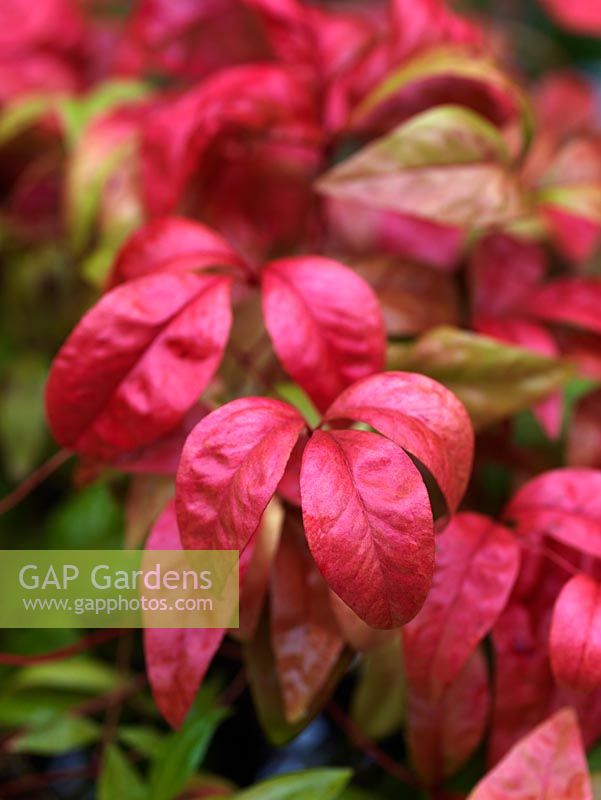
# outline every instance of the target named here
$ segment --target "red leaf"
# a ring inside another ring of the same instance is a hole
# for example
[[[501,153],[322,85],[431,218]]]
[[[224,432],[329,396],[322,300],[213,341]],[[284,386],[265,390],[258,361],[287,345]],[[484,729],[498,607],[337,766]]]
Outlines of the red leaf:
[[[417,469],[401,448],[384,438],[366,431],[316,431],[305,449],[301,472],[301,492],[304,525],[309,546],[318,566],[331,588],[368,624],[377,628],[397,627],[414,617],[424,601],[431,582],[434,563],[434,539],[432,518],[427,492]]]
[[[439,383],[422,375],[399,372],[389,372],[365,379],[343,392],[326,412],[325,420],[348,419],[368,424],[419,459],[435,477],[452,511],[456,508],[465,490],[470,473],[473,453],[473,430],[465,408],[453,394]]]
[[[224,405],[201,421],[190,435],[184,448],[177,477],[177,512],[183,544],[186,549],[244,549],[257,529],[264,511],[284,473],[288,459],[306,423],[293,408],[277,400],[266,398],[243,398]]]
[[[408,743],[412,760],[419,776],[428,785],[434,784],[455,773],[469,758],[483,737],[488,716],[490,701],[486,662],[481,652],[476,650],[454,682],[448,687],[438,702],[433,703],[414,690],[410,690],[408,696]]]
[[[462,513],[457,515],[437,538],[437,556],[432,588],[420,613],[403,630],[406,673],[409,684],[434,701],[438,699],[446,687],[455,680],[479,643],[492,628],[505,605],[516,579],[520,561],[520,548],[511,532],[484,516],[473,513]]]
[[[582,468],[566,468],[547,472],[526,483],[517,493],[506,508],[505,518],[516,521],[519,533],[526,535],[542,533],[586,553],[601,557],[601,471]]]
[[[535,316],[548,322],[567,324],[601,334],[601,280],[594,278],[568,278],[554,281],[538,290],[525,304],[525,309]]]
[[[579,466],[601,468],[601,390],[597,390],[587,395],[579,401],[575,407],[568,432],[567,453],[567,461],[570,466]]]
[[[493,716],[489,750],[489,763],[494,764],[503,757],[519,738],[525,735],[549,713],[554,684],[548,661],[546,642],[546,629],[542,631],[531,606],[514,602],[502,614],[493,631],[495,662],[494,674],[495,678]]]
[[[384,369],[385,343],[384,324],[376,296],[367,283],[345,266],[329,259],[318,257],[298,257],[271,262],[263,269],[263,308],[266,325],[278,356],[287,372],[307,393],[322,411],[348,386],[360,379]]]
[[[280,503],[274,499],[268,505],[260,523],[260,527],[253,541],[254,547],[248,565],[244,565],[244,557],[240,564],[241,583],[239,627],[232,630],[231,635],[236,639],[245,643],[252,639],[258,626],[266,595],[273,564],[280,538],[284,512]],[[252,547],[248,547],[242,556],[248,555]]]
[[[386,644],[393,637],[398,636],[398,631],[377,629],[369,626],[347,605],[330,589],[330,604],[343,638],[353,650],[361,652],[368,652]]]
[[[220,363],[231,325],[230,278],[184,274],[159,274],[132,281],[109,292],[84,316],[61,349],[52,366],[46,392],[47,414],[53,433],[61,445],[83,454],[105,459],[143,446],[167,433],[179,423],[211,380]]]
[[[182,724],[187,714],[215,654],[218,650],[225,633],[224,629],[144,629],[144,645],[147,674],[157,706],[167,721],[176,728]],[[176,519],[174,503],[170,502],[156,523],[146,545],[147,550],[182,550]]]
[[[469,796],[470,800],[551,800],[593,800],[592,790],[576,715],[571,709],[564,709],[550,718],[518,743],[500,763],[480,782]]]
[[[343,642],[329,604],[329,591],[306,546],[300,521],[288,515],[275,561],[271,585],[271,639],[287,720],[293,724],[303,718],[316,695],[322,690],[342,651]]]
[[[108,287],[152,273],[161,272],[201,271],[208,268],[218,266],[232,266],[239,269],[243,267],[242,259],[227,243],[223,238],[206,226],[184,219],[174,217],[158,219],[141,228],[129,239],[120,252],[108,281]]]
[[[570,30],[592,35],[601,35],[601,8],[597,0],[574,0],[570,3],[563,0],[540,0],[548,11],[558,22]]]
[[[504,234],[493,234],[480,239],[474,251],[470,267],[474,316],[497,316],[514,313],[523,301],[523,297],[539,286],[547,270],[547,262],[544,250],[538,245]]]
[[[554,611],[550,637],[550,651],[552,668],[558,682],[577,691],[591,692],[601,685],[601,586],[588,575],[581,574],[572,578],[563,588],[557,600]]]

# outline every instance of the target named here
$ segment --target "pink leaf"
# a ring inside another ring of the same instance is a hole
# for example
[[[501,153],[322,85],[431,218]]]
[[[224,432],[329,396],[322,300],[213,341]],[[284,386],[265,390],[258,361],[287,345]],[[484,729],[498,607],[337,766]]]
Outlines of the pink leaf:
[[[167,721],[176,728],[182,724],[187,714],[215,654],[219,648],[225,633],[224,629],[144,629],[144,645],[147,673],[157,706]],[[154,526],[146,546],[146,550],[182,550],[176,519],[174,503],[170,502]]]
[[[462,513],[457,515],[437,538],[436,566],[432,588],[420,613],[403,629],[406,672],[409,684],[434,701],[439,698],[446,686],[455,680],[473,651],[493,626],[506,603],[517,576],[520,560],[520,549],[512,533],[485,516],[473,513]]]
[[[423,463],[436,479],[451,510],[455,509],[463,496],[471,470],[473,450],[473,430],[465,408],[455,395],[436,381],[422,375],[400,372],[389,372],[365,379],[343,392],[326,412],[325,420],[349,419],[368,424],[408,451]]]
[[[424,601],[431,582],[434,563],[434,540],[432,519],[427,492],[419,473],[407,455],[393,443],[372,433],[363,431],[316,431],[305,449],[301,473],[301,488],[303,519],[309,546],[318,566],[331,588],[368,624],[377,628],[397,627],[414,617]]]
[[[52,366],[46,392],[47,415],[54,435],[62,446],[104,460],[146,445],[175,428],[211,380],[221,361],[231,325],[230,278],[184,274],[160,274],[138,279],[118,287],[107,294],[84,316],[61,349]]]
[[[601,36],[601,8],[597,0],[574,0],[570,3],[563,0],[541,0],[542,4],[546,7],[549,13],[561,24],[568,29],[582,33]]]
[[[109,287],[149,274],[159,272],[201,271],[211,267],[222,266],[229,266],[241,269],[243,265],[242,260],[220,235],[203,225],[184,219],[173,217],[156,220],[139,229],[127,242],[120,252],[108,281]]]
[[[329,603],[329,591],[306,546],[300,522],[289,515],[283,532],[272,575],[270,612],[271,616],[271,638],[279,681],[281,686],[286,717],[293,724],[303,718],[314,700],[324,686],[342,651],[343,642]]]
[[[365,281],[343,265],[322,257],[298,257],[271,262],[263,269],[263,307],[266,325],[278,356],[287,372],[305,390],[320,409],[324,410],[346,387],[360,379],[383,369],[385,356],[385,338],[383,321],[376,295]]]
[[[505,517],[517,523],[519,533],[524,535],[545,534],[572,547],[601,558],[601,471],[583,468],[566,468],[547,472],[526,483],[517,493],[506,508]]]
[[[277,400],[266,398],[243,398],[224,405],[201,421],[189,436],[183,451],[177,478],[177,512],[183,544],[186,549],[244,549],[257,529],[264,511],[284,473],[288,459],[306,423],[293,408]]]
[[[453,774],[467,761],[482,739],[488,717],[490,702],[486,661],[481,652],[477,649],[465,665],[462,671],[437,702],[433,703],[414,690],[408,692],[408,741],[411,757],[418,775],[427,785],[439,783],[445,778]]]
[[[579,574],[571,579],[563,588],[557,600],[554,611],[550,636],[550,651],[552,668],[558,682],[577,691],[591,692],[601,685],[601,587],[589,575]]]
[[[552,800],[593,800],[592,790],[576,714],[570,709],[564,709],[547,720],[519,742],[499,764],[480,782],[469,796],[469,800]]]

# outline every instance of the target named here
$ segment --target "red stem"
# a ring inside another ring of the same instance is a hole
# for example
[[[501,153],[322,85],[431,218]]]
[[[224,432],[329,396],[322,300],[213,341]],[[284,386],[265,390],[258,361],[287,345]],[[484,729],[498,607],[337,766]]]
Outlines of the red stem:
[[[12,653],[0,652],[0,665],[15,666],[28,666],[36,664],[61,660],[122,636],[128,632],[127,630],[113,629],[107,629],[94,632],[82,638],[70,645],[40,654],[33,654],[29,655]]]
[[[0,516],[6,513],[17,505],[67,461],[73,455],[70,451],[63,449],[56,453],[23,481],[20,485],[9,494],[0,500]]]
[[[404,784],[414,787],[420,786],[413,774],[405,767],[387,755],[375,742],[365,735],[356,724],[334,701],[330,701],[327,706],[327,712],[333,720],[345,733],[350,740],[386,772]]]

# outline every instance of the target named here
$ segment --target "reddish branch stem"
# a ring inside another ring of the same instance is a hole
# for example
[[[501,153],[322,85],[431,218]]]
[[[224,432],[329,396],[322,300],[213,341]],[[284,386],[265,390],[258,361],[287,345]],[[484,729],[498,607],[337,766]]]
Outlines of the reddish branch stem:
[[[354,722],[334,701],[330,701],[327,706],[327,712],[333,720],[345,733],[350,740],[386,772],[404,784],[414,787],[419,785],[414,775],[405,767],[397,762],[389,756],[372,740],[364,734]]]
[[[0,652],[0,665],[15,666],[29,666],[35,664],[56,661],[64,659],[81,652],[89,650],[99,645],[124,635],[128,631],[115,629],[107,629],[92,633],[82,638],[70,645],[40,654],[33,654],[29,655],[12,653]]]
[[[63,449],[56,453],[36,470],[31,474],[17,487],[9,494],[0,500],[0,515],[3,515],[20,503],[24,499],[68,460],[73,455],[70,451]]]

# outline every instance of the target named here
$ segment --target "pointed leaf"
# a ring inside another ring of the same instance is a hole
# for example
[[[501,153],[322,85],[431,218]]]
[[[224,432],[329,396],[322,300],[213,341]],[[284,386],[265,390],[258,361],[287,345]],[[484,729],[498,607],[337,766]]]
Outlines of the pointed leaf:
[[[117,797],[127,800],[145,800],[147,796],[147,789],[137,771],[117,746],[111,744],[107,748],[104,755],[101,772],[98,783],[98,800],[113,800]]]
[[[112,287],[120,283],[157,272],[201,271],[218,266],[230,266],[241,268],[242,260],[220,235],[202,224],[181,218],[169,217],[153,221],[141,228],[129,239],[120,252],[107,284]]]
[[[399,372],[389,372],[365,379],[343,392],[326,413],[325,420],[349,419],[370,425],[421,461],[434,476],[451,510],[455,509],[464,493],[471,469],[473,446],[473,430],[464,406],[449,390],[435,381],[421,375]]]
[[[188,549],[244,549],[257,529],[264,511],[284,473],[289,457],[305,425],[304,421],[292,407],[280,401],[267,398],[243,398],[227,404],[203,419],[190,435],[183,450],[177,477],[177,513],[183,545]]]
[[[525,210],[521,189],[508,166],[504,143],[499,133],[490,123],[467,109],[453,106],[445,106],[418,115],[333,168],[317,184],[318,191],[327,196],[359,203],[367,207],[413,215],[440,224],[466,228],[504,223],[521,216]]]
[[[448,685],[456,679],[474,650],[492,628],[507,601],[517,576],[520,562],[520,548],[512,533],[483,515],[467,512],[456,515],[437,539],[436,564],[432,588],[420,613],[403,630],[405,665],[409,684],[426,697],[436,701]]]
[[[367,283],[349,269],[335,261],[319,257],[299,257],[270,262],[262,272],[263,308],[266,325],[278,356],[287,372],[309,395],[320,410],[324,410],[345,388],[359,379],[383,370],[385,355],[384,326],[377,298]]]
[[[303,718],[315,697],[325,685],[343,649],[343,642],[329,604],[329,590],[306,546],[300,520],[288,514],[274,565],[271,583],[271,639],[287,720],[293,724]]]
[[[401,655],[401,643],[398,634],[386,643],[364,655],[359,679],[352,700],[351,711],[352,717],[361,730],[370,738],[377,740],[390,736],[400,728],[405,718],[406,692],[405,677]]]
[[[397,627],[412,618],[423,604],[430,585],[433,570],[434,544],[432,517],[427,492],[419,472],[402,449],[387,439],[366,431],[316,431],[305,449],[301,472],[301,489],[303,520],[309,547],[320,570],[333,590],[368,624],[377,628]]]
[[[489,693],[486,660],[480,651],[476,650],[459,675],[437,702],[432,702],[416,691],[410,690],[408,694],[408,743],[412,761],[419,776],[426,785],[436,784],[455,773],[469,758],[479,744],[484,734],[489,712]]]
[[[559,683],[577,691],[590,692],[601,686],[601,586],[588,575],[580,574],[569,580],[562,590],[555,605],[550,635],[550,648],[551,664],[556,678]]]
[[[601,471],[583,468],[567,468],[549,471],[526,483],[516,494],[506,508],[505,518],[516,522],[520,533],[527,536],[545,534],[571,547],[601,558]]]
[[[335,800],[350,780],[352,774],[350,770],[338,769],[309,769],[296,773],[291,773],[266,780],[248,789],[237,792],[232,795],[232,800]]]
[[[144,646],[148,678],[159,710],[171,725],[176,728],[182,725],[194,700],[207,671],[223,639],[225,631],[221,629],[159,629],[145,628],[144,633]],[[170,502],[155,525],[146,546],[148,550],[182,550],[176,518],[174,502]]]
[[[559,359],[546,357],[525,349],[504,344],[495,339],[452,328],[443,327],[428,332],[412,345],[396,345],[389,348],[389,363],[391,367],[422,372],[441,382],[460,398],[465,405],[477,429],[484,427],[531,406],[567,383],[572,373],[569,364]]]
[[[564,709],[533,730],[531,734],[519,742],[499,764],[480,782],[469,796],[469,800],[552,800],[592,800],[592,790],[577,719],[572,709]]]
[[[588,330],[601,335],[601,279],[592,278],[571,278],[553,281],[530,296],[524,306],[525,310],[543,320],[554,323],[563,323]]]
[[[46,390],[47,415],[54,435],[61,445],[80,453],[104,459],[141,447],[165,434],[180,422],[213,377],[221,360],[231,325],[230,279],[210,276],[162,274],[139,279],[118,287],[107,294],[83,317],[54,360]]]

